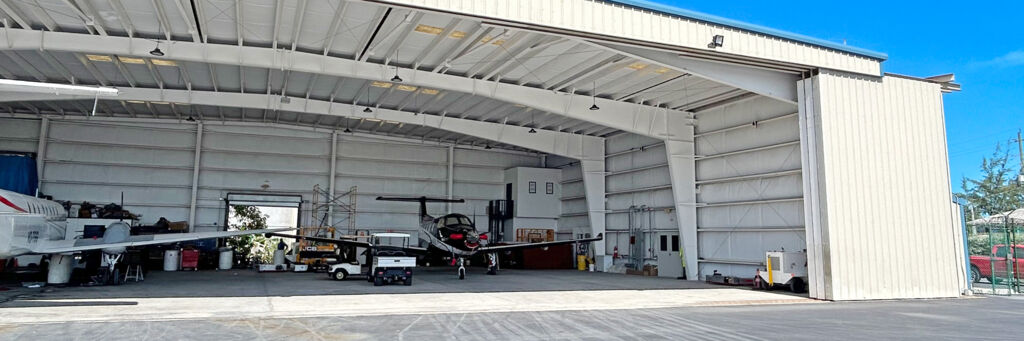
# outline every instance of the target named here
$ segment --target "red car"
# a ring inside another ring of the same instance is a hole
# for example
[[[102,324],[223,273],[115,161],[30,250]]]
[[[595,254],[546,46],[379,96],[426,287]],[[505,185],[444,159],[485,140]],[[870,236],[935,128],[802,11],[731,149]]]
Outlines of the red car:
[[[1009,248],[1004,244],[994,245],[991,254],[995,255],[994,257],[985,255],[984,256],[974,255],[970,256],[971,270],[971,274],[972,278],[975,283],[979,282],[983,278],[987,278],[990,282],[1008,278],[1008,268],[1013,271],[1014,275],[1017,279],[1024,279],[1024,252],[1024,245],[1020,244],[1014,245],[1015,253],[1011,253]],[[995,273],[995,277],[993,280],[993,268]],[[1017,259],[1007,257],[1019,257]],[[1007,264],[1013,264],[1012,268]]]

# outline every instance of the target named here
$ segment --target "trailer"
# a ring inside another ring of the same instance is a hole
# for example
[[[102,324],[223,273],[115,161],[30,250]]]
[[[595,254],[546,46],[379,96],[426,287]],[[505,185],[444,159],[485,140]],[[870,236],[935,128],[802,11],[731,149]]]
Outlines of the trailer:
[[[795,293],[801,293],[806,291],[807,275],[807,259],[806,252],[768,251],[765,256],[765,261],[766,269],[758,269],[753,283],[755,288],[766,290],[771,290],[777,287],[784,287]]]

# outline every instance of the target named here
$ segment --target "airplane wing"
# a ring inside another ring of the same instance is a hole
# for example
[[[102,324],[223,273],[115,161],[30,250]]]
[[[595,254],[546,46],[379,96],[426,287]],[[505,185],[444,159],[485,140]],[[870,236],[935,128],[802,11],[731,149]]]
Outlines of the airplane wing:
[[[287,228],[279,229],[266,229],[235,231],[202,232],[130,236],[127,241],[114,243],[104,243],[103,239],[90,239],[60,240],[43,242],[30,251],[34,254],[52,254],[94,250],[113,247],[125,247],[172,243],[186,241],[237,236],[255,234],[271,233],[292,230]]]
[[[269,233],[266,235],[270,236],[286,238],[291,238],[297,240],[307,240],[316,242],[336,244],[337,245],[342,245],[360,247],[369,248],[373,245],[367,242],[352,240],[335,239],[331,238],[314,237],[302,236],[278,233]]]
[[[408,253],[421,254],[426,254],[428,249],[416,247],[402,247],[383,245],[374,245],[370,243],[361,241],[316,237],[300,236],[277,233],[268,233],[268,236],[291,238],[298,240],[307,240],[317,242],[359,247],[368,248],[373,248],[378,250],[391,251],[403,251]]]
[[[598,234],[596,237],[580,239],[547,242],[529,243],[504,245],[490,246],[484,246],[476,249],[475,251],[480,252],[509,251],[513,250],[537,248],[541,248],[560,245],[599,241],[603,239],[603,234]]]

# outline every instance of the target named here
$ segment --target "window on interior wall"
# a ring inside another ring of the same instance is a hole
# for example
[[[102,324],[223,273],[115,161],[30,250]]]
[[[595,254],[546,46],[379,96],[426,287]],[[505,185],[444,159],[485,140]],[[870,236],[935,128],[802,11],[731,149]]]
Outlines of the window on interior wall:
[[[666,235],[661,235],[660,238],[660,251],[668,251],[668,240]]]
[[[672,240],[672,244],[671,249],[673,252],[677,252],[680,250],[679,243],[679,236],[677,235],[672,235],[671,240]]]
[[[537,183],[534,181],[530,181],[528,184],[528,192],[531,194],[537,193]]]
[[[550,194],[548,195],[554,194],[554,183],[550,182],[547,182],[546,185],[546,194]]]

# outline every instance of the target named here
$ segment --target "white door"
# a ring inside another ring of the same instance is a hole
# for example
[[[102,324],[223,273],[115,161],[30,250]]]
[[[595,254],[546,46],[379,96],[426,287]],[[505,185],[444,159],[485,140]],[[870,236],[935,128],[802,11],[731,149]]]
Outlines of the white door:
[[[679,251],[680,244],[679,235],[676,233],[658,233],[654,247],[656,257],[658,266],[658,275],[661,277],[667,277],[674,278],[682,276],[682,263]]]

